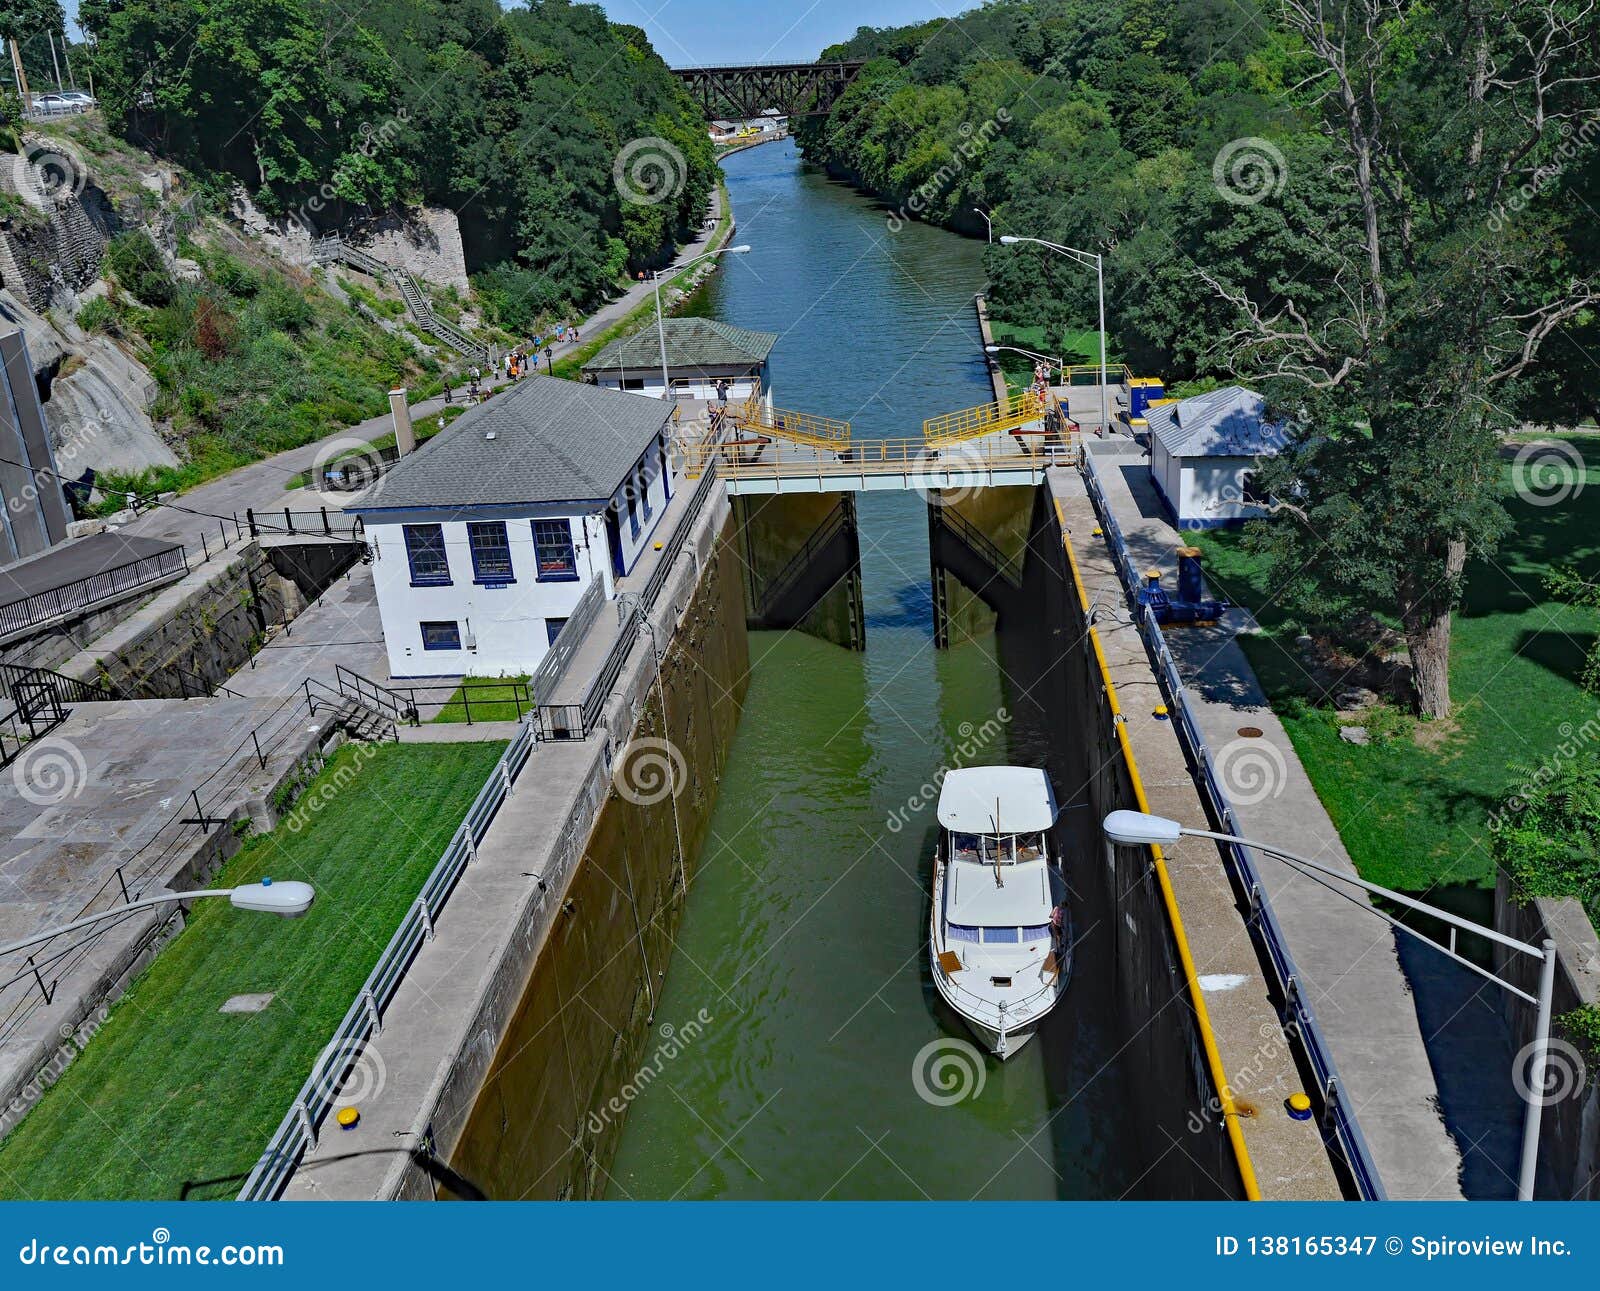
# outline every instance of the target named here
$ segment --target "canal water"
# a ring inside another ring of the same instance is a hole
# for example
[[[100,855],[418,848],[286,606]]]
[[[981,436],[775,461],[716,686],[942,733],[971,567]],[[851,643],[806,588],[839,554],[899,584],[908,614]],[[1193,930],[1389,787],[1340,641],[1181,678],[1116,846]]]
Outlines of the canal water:
[[[925,499],[914,493],[872,493],[859,497],[867,650],[857,654],[796,632],[751,634],[751,686],[654,1020],[657,1027],[611,1172],[609,1195],[622,1198],[974,1198],[1116,1197],[1135,1190],[1142,1174],[1119,1089],[1105,972],[1081,946],[1071,987],[1041,1036],[1004,1065],[981,1055],[933,992],[926,950],[937,775],[948,765],[1040,761],[1044,744],[1024,693],[1008,682],[994,636],[933,649]],[[891,233],[881,207],[803,163],[792,141],[738,153],[724,164],[745,256],[728,258],[697,310],[737,325],[780,333],[771,368],[778,405],[848,419],[859,436],[918,436],[924,417],[990,399],[972,300],[982,286],[981,244],[914,223]]]

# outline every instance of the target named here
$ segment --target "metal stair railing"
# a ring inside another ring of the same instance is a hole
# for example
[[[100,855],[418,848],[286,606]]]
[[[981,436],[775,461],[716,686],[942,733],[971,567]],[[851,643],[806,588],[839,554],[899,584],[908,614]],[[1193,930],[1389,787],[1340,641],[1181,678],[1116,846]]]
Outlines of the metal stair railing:
[[[12,664],[0,664],[0,692],[15,699],[19,688],[30,689],[42,686],[48,687],[56,702],[62,704],[117,701],[128,697],[113,688],[99,685],[43,668]]]
[[[342,261],[375,277],[390,279],[395,283],[414,321],[426,332],[470,358],[486,365],[493,361],[492,349],[438,316],[412,275],[404,269],[391,266],[347,242],[338,235],[329,235],[312,244],[312,256],[316,264],[325,265]]]
[[[819,552],[846,524],[844,506],[838,504],[808,537],[804,544],[776,575],[769,581],[757,604],[757,618],[765,618],[775,604],[794,587]]]
[[[969,521],[948,507],[932,507],[936,522],[944,526],[970,547],[992,567],[999,576],[1018,589],[1022,587],[1022,570],[1018,559],[1005,554],[995,542]]]

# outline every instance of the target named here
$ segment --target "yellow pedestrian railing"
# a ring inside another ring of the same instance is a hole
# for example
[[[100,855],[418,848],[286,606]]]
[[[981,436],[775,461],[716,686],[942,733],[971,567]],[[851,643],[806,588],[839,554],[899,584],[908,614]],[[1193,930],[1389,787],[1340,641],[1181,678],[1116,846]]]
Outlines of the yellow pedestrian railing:
[[[1092,364],[1067,366],[1062,369],[1059,384],[1067,386],[1100,385],[1101,369],[1099,363]],[[1135,378],[1127,366],[1117,362],[1109,362],[1105,369],[1107,386],[1130,387]]]
[[[826,447],[735,434],[714,443],[700,439],[679,441],[676,446],[684,474],[696,479],[714,459],[720,476],[729,479],[767,479],[898,475],[928,480],[927,487],[981,486],[992,472],[1038,471],[1047,467],[1077,464],[1078,446],[1073,438],[1033,445],[1009,438],[939,447],[922,438],[858,440]]]
[[[1005,400],[956,411],[926,420],[924,424],[924,440],[927,445],[950,444],[1017,429],[1031,422],[1043,420],[1047,410],[1056,404],[1053,395],[1042,399],[1031,389],[1012,394]]]
[[[852,428],[849,422],[808,413],[770,407],[758,396],[730,409],[729,415],[737,431],[780,437],[798,443],[821,447],[848,446]]]

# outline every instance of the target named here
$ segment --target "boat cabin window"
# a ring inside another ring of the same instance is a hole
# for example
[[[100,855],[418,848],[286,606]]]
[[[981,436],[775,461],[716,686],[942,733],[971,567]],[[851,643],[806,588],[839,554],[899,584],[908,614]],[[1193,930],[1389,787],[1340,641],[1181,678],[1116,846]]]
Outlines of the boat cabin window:
[[[1045,856],[1044,836],[1040,833],[995,836],[956,832],[951,835],[952,856],[954,860],[995,864],[997,859],[1002,864],[1039,860]]]
[[[991,926],[985,927],[951,923],[946,925],[947,939],[952,942],[993,945],[1002,944],[1011,945],[1045,939],[1051,935],[1050,924],[1023,926]]]

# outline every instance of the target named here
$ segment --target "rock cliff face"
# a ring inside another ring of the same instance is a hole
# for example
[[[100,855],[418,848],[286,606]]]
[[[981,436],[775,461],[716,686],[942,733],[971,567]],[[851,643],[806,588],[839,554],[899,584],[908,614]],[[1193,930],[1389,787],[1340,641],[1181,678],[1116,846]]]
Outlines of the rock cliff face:
[[[456,214],[448,209],[428,207],[329,221],[313,230],[296,218],[270,216],[258,207],[243,188],[236,188],[230,198],[230,213],[247,233],[267,244],[277,255],[293,263],[309,267],[314,263],[311,247],[316,238],[336,233],[390,267],[407,269],[414,277],[437,286],[452,287],[464,294],[469,290],[462,234]]]

